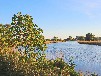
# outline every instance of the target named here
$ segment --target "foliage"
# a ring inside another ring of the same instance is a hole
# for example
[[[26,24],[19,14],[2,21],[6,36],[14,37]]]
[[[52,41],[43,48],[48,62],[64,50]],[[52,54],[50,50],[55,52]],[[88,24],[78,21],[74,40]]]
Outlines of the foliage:
[[[47,60],[44,55],[42,56],[38,59],[34,58],[34,53],[31,53],[31,57],[29,58],[28,59],[26,55],[24,55],[22,56],[19,52],[13,53],[11,53],[11,49],[9,47],[9,51],[7,48],[7,52],[3,50],[1,51],[0,52],[0,62],[1,60],[0,65],[0,75],[5,76],[35,76],[33,75],[38,76],[38,75],[41,76],[57,76],[55,75],[60,76],[60,75],[65,76],[69,75],[72,76],[70,75],[74,76],[72,75],[76,76],[76,75],[78,76],[78,73],[75,72],[71,66],[66,63],[61,59],[57,58],[59,59],[53,60]]]
[[[77,36],[77,40],[79,40],[84,41],[85,39],[85,37],[83,36]]]
[[[54,36],[53,39],[50,40],[54,41],[58,41],[58,37]]]
[[[93,36],[96,36],[91,33],[87,33],[89,34],[86,34],[86,38],[84,39],[87,41],[94,41],[94,39],[95,37]]]
[[[27,53],[36,49],[43,51],[45,50],[46,46],[46,44],[44,44],[45,40],[43,34],[42,36],[43,31],[40,27],[39,29],[38,26],[32,22],[33,18],[30,16],[26,14],[27,15],[21,15],[21,12],[19,12],[16,16],[15,13],[13,18],[12,16],[12,21],[11,25],[9,25],[9,28],[5,28],[8,27],[8,25],[6,25],[6,27],[2,25],[1,24],[1,28],[0,31],[1,29],[0,36],[1,34],[1,39],[0,39],[2,43],[1,45],[4,46],[11,47],[15,47],[22,46],[26,49],[25,50],[26,55]]]
[[[75,38],[71,37],[73,36],[68,36],[70,37],[64,40],[69,41],[75,41]]]
[[[46,41],[52,41],[50,39],[46,39]]]

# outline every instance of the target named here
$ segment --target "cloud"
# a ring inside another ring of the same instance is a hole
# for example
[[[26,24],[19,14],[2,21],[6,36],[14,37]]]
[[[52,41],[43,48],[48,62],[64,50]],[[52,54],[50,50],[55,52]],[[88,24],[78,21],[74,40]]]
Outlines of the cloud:
[[[101,16],[100,12],[101,13],[100,9],[101,11],[101,1],[99,0],[77,0],[78,4],[77,2],[78,6],[75,6],[75,9],[78,10],[87,15],[90,17],[96,17]],[[77,9],[78,8],[80,9]]]
[[[96,18],[94,19],[99,18],[101,17],[101,0],[51,0],[50,3],[51,1],[53,5],[57,8],[65,12],[65,11],[68,12],[72,13],[70,12],[74,13],[78,13],[79,15],[79,13],[88,17],[89,18]]]
[[[96,17],[101,16],[100,12],[101,13],[100,9],[101,11],[101,0],[57,0],[56,2],[58,3],[56,3],[59,7],[60,8],[64,10],[76,12],[79,12],[83,14],[88,15],[86,16],[93,18],[91,17]]]

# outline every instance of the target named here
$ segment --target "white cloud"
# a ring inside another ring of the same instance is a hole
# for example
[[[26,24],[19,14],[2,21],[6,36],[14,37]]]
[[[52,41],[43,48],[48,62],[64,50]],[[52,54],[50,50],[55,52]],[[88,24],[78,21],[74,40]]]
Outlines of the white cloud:
[[[100,9],[101,11],[101,1],[97,0],[78,0],[78,6],[74,8],[76,9],[78,7],[80,8],[76,10],[78,10],[87,15],[90,17],[94,17],[101,16],[100,13],[101,13]]]
[[[60,6],[58,7],[68,11],[70,10],[76,12],[74,11],[79,12],[80,12],[86,15],[88,15],[86,16],[93,18],[91,17],[96,17],[101,16],[100,13],[101,13],[100,9],[101,11],[101,0],[57,0],[57,1],[56,5]]]

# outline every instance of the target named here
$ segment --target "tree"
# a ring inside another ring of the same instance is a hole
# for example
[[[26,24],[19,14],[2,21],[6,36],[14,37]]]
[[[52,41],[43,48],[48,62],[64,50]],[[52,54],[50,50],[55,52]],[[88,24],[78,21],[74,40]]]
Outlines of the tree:
[[[87,41],[91,41],[89,40],[94,41],[94,39],[95,37],[93,36],[96,36],[91,33],[87,33],[89,34],[86,34],[86,38],[85,38]]]
[[[55,36],[53,37],[54,41],[58,41],[58,37]]]
[[[72,36],[69,36],[69,38],[67,38],[67,41],[72,41],[73,37],[72,39]]]
[[[9,44],[7,43],[11,43],[9,42],[10,40],[10,36],[11,38],[10,33],[8,35],[8,31],[11,26],[8,24],[5,25],[1,24],[0,25],[0,44],[1,48],[5,47]]]
[[[50,39],[45,39],[46,41],[50,41]]]
[[[85,39],[85,37],[83,36],[76,36],[78,37],[77,40],[79,40],[84,41]]]
[[[69,36],[69,40],[72,40],[72,36]]]
[[[25,47],[25,53],[27,53],[31,51],[33,51],[37,49],[39,51],[44,51],[46,47],[44,36],[42,35],[43,31],[40,27],[39,29],[37,25],[33,23],[33,18],[30,16],[26,14],[27,15],[21,15],[21,12],[18,12],[16,16],[15,13],[13,18],[12,16],[12,22],[10,27],[8,28],[5,27],[1,25],[2,28],[4,28],[1,32],[4,37],[2,40],[2,42],[7,44],[7,47],[15,47],[13,46],[17,47],[20,46]]]

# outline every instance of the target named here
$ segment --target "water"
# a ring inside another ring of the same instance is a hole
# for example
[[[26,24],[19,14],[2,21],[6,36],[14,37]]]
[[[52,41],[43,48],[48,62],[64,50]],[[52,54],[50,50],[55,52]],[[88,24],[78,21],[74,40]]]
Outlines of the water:
[[[64,61],[68,63],[69,60],[72,56],[73,58],[73,60],[76,65],[75,70],[78,71],[80,70],[84,72],[85,74],[87,70],[88,71],[92,73],[94,73],[94,72],[100,75],[101,76],[101,46],[94,45],[80,44],[75,41],[67,41],[69,42],[54,43],[46,45],[48,46],[48,47],[46,51],[46,57],[49,59],[56,59],[57,57],[61,57],[65,60]]]

